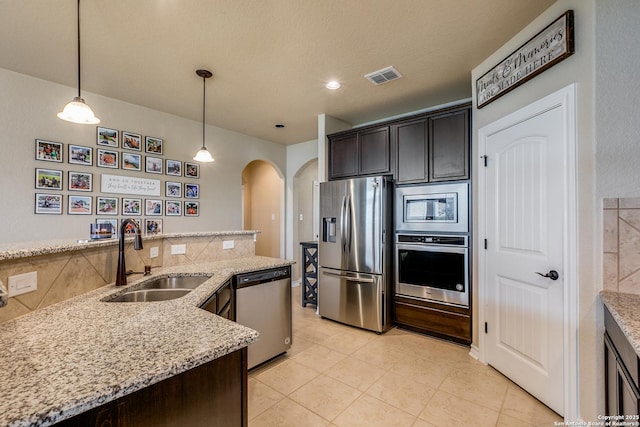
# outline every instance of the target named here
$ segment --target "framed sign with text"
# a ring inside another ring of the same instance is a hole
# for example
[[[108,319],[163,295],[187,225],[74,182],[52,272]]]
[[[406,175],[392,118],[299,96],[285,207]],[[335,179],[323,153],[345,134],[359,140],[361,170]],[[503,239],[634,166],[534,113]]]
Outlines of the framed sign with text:
[[[573,11],[569,10],[562,15],[482,76],[476,82],[477,109],[481,108],[520,85],[573,54],[574,50],[574,28]]]
[[[106,193],[113,193],[134,195],[155,196],[160,196],[161,192],[161,180],[126,176],[101,174],[101,192]]]

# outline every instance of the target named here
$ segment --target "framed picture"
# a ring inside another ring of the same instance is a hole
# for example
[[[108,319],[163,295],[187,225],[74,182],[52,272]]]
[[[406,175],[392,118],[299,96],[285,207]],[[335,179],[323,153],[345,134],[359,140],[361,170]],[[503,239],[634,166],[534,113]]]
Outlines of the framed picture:
[[[182,174],[182,162],[180,161],[171,160],[167,159],[166,162],[166,172],[164,172],[168,175],[181,176]]]
[[[161,219],[145,219],[145,235],[148,236],[157,235],[162,234],[163,230],[163,220]]]
[[[38,189],[59,190],[63,190],[63,172],[60,170],[56,170],[42,169],[36,168],[36,177],[35,188]]]
[[[135,229],[133,225],[129,223],[127,223],[126,227],[125,225],[124,233],[127,235],[131,235],[135,234]],[[132,219],[132,220],[138,227],[139,229],[140,225],[140,220],[136,219]],[[122,223],[125,219],[122,219],[121,222]],[[141,232],[143,231],[141,230],[140,230]]]
[[[118,211],[118,198],[114,197],[110,197],[96,196],[96,207],[97,205],[96,214],[99,215],[117,215]]]
[[[134,215],[138,216],[141,215],[142,203],[142,199],[128,198],[122,198],[122,215]]]
[[[121,131],[122,148],[132,150],[141,151],[141,135],[129,132]]]
[[[118,131],[114,129],[111,129],[103,127],[97,127],[97,145],[107,146],[112,147],[119,147],[118,138]]]
[[[56,142],[37,139],[35,141],[35,150],[36,160],[48,161],[62,163],[63,161],[63,143]]]
[[[83,146],[73,145],[69,144],[69,158],[68,162],[71,164],[77,164],[87,166],[93,166],[92,148]]]
[[[159,138],[152,137],[146,136],[145,139],[145,152],[150,153],[161,155],[163,154],[163,140]]]
[[[35,214],[62,214],[62,194],[57,194],[35,193]]]
[[[147,173],[151,173],[162,174],[162,170],[163,162],[161,158],[146,156],[146,169],[145,169]]]
[[[114,168],[118,168],[118,152],[116,151],[104,149],[97,149],[97,167]]]
[[[68,214],[77,215],[92,215],[92,196],[80,196],[68,195]]]
[[[118,228],[118,224],[117,219],[96,219],[95,223],[97,227],[98,231],[99,231],[104,228],[101,226],[109,225],[112,233],[111,237],[114,238],[116,237]],[[108,227],[103,227],[106,228]]]
[[[165,203],[165,215],[168,216],[181,216],[182,214],[182,202],[178,201],[167,200]]]
[[[79,191],[92,192],[92,179],[93,175],[92,173],[78,172],[68,171],[68,190],[73,191]]]
[[[141,171],[141,155],[133,153],[122,152],[122,169],[128,170]]]
[[[195,184],[185,183],[184,193],[185,198],[199,198],[199,184]]]
[[[165,194],[168,197],[182,197],[182,184],[178,182],[174,182],[166,181],[166,185]]]
[[[162,214],[162,200],[158,199],[146,199],[145,202],[145,215],[150,216],[161,216]]]
[[[185,201],[184,204],[184,216],[195,217],[199,216],[199,202],[197,201]]]
[[[199,178],[199,165],[195,163],[191,163],[185,162],[184,171],[184,176],[187,177],[195,178]]]

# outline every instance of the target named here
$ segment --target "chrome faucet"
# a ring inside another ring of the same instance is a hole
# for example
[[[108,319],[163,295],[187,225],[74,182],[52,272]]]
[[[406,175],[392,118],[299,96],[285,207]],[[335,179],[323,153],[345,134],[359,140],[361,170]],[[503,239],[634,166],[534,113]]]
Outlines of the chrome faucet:
[[[119,240],[119,246],[118,263],[116,279],[116,286],[123,286],[127,285],[124,248],[125,230],[127,225],[132,225],[135,232],[134,249],[139,250],[143,249],[142,238],[140,228],[134,220],[128,218],[123,220],[120,227]]]

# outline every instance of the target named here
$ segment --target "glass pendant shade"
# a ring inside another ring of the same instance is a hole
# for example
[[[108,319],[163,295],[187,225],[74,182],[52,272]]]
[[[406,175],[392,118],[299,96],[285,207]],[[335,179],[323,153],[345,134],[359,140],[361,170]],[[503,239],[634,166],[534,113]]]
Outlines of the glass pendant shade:
[[[206,100],[206,79],[211,78],[213,74],[208,70],[202,69],[198,69],[196,72],[197,75],[203,79],[203,94],[202,135],[202,147],[196,154],[193,158],[196,161],[204,163],[212,162],[215,160],[207,149],[205,145],[205,122]]]
[[[196,154],[193,158],[195,161],[202,162],[213,162],[214,160],[210,153],[204,145]]]
[[[97,124],[101,122],[95,115],[91,108],[86,104],[83,98],[79,97],[74,97],[74,99],[65,106],[62,112],[58,113],[57,117],[63,120],[75,123],[84,124]]]

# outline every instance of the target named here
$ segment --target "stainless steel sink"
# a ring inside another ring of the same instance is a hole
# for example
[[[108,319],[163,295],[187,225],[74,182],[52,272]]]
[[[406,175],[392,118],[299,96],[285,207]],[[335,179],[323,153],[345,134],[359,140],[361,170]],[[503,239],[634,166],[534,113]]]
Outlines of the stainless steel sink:
[[[118,295],[107,300],[107,302],[142,302],[165,301],[179,298],[191,292],[191,289],[145,289],[141,290],[130,291],[120,295]]]
[[[189,289],[191,290],[196,288],[212,276],[171,276],[169,277],[159,277],[146,282],[139,286],[135,286],[135,290],[154,289]]]
[[[142,283],[125,292],[117,294],[104,300],[106,302],[144,302],[165,301],[179,298],[187,294],[213,276],[180,276],[158,277]]]

